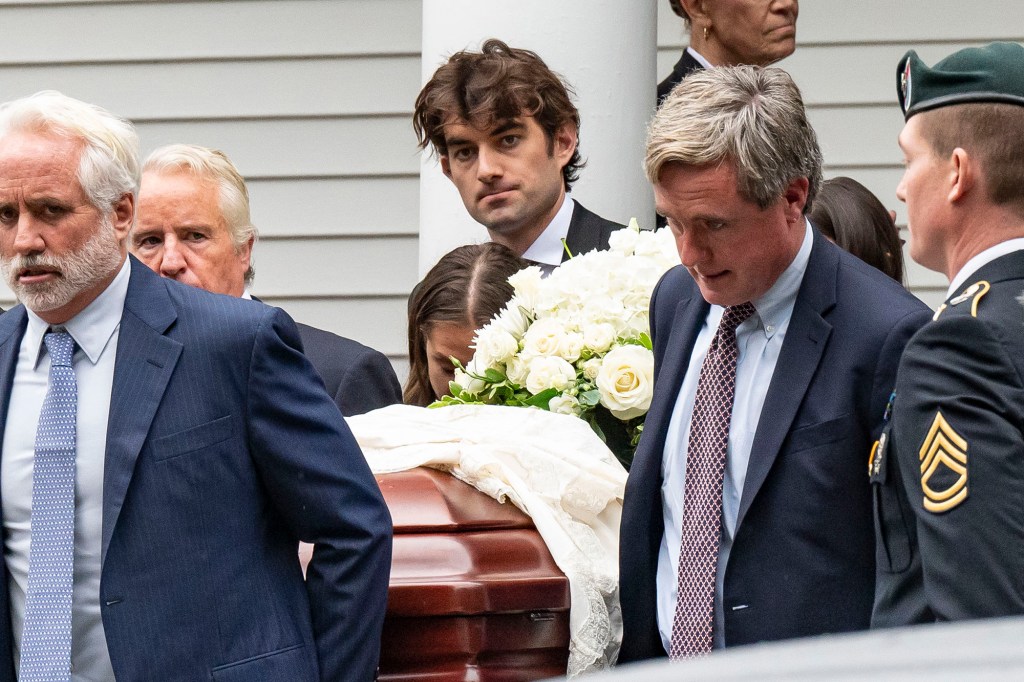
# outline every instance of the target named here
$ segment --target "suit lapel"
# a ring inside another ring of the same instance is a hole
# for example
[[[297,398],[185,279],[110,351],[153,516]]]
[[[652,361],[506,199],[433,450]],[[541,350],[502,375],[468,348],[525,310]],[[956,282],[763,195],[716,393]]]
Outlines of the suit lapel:
[[[590,228],[588,224],[590,212],[581,206],[579,202],[575,202],[568,231],[566,237],[566,246],[568,253],[563,250],[562,263],[569,259],[569,252],[575,256],[601,247],[598,231]]]
[[[709,306],[700,295],[696,294],[678,303],[670,326],[671,331],[657,371],[655,387],[651,410],[645,421],[645,433],[657,434],[659,441],[651,444],[657,454],[664,451],[664,440],[680,389],[698,333],[705,320]]]
[[[102,542],[102,556],[104,560],[134,471],[135,464],[182,349],[182,344],[163,335],[176,319],[176,312],[163,281],[133,258],[131,276],[119,333],[109,417],[105,461]]]
[[[24,308],[19,306],[0,315],[0,443],[2,443],[6,426],[6,419],[20,345],[27,323],[27,315]]]
[[[737,527],[739,527],[780,451],[823,355],[832,327],[823,317],[835,304],[838,257],[816,230],[812,250],[778,360],[766,396],[753,442],[738,512]]]

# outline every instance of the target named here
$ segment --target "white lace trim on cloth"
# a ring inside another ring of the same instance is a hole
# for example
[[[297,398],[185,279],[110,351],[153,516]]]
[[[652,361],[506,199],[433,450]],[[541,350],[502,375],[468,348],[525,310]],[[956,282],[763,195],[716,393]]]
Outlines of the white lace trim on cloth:
[[[395,405],[346,419],[374,473],[390,473],[423,465],[444,470],[502,503],[507,499],[530,516],[556,563],[569,579],[571,597],[568,677],[610,667],[615,661],[621,641],[621,615],[618,596],[618,536],[626,471],[584,420],[534,409],[476,405],[460,405],[434,409]]]

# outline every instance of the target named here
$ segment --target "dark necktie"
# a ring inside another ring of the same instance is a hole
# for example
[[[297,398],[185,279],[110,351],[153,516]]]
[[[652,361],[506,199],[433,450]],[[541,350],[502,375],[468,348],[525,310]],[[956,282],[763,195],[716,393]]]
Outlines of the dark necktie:
[[[755,312],[753,305],[745,303],[726,308],[701,369],[691,421],[687,452],[681,546],[678,579],[678,597],[672,631],[670,657],[674,659],[695,657],[711,652],[714,614],[714,598],[721,531],[721,518],[724,472],[729,431],[733,408],[738,350],[735,332],[738,326]]]
[[[48,387],[41,411],[37,429],[34,459],[29,567],[19,677],[21,682],[65,682],[70,679],[74,536],[74,498],[76,459],[77,382],[72,364],[74,341],[66,331],[46,332],[44,339],[51,360]]]

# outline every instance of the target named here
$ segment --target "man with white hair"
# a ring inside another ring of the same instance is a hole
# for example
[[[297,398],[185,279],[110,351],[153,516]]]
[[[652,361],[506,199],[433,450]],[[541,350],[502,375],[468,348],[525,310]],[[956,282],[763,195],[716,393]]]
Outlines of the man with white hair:
[[[252,252],[258,233],[250,218],[248,190],[240,173],[223,152],[196,145],[173,144],[155,150],[144,163],[136,222],[128,244],[133,254],[162,276],[218,293],[251,298],[249,291],[253,278]],[[355,415],[402,401],[401,386],[389,361],[382,353],[349,339],[307,325],[297,324],[305,353],[317,370],[344,416]]]
[[[213,294],[159,277],[126,253],[138,188],[137,136],[131,124],[95,106],[50,91],[0,105],[0,265],[21,304],[0,317],[0,496],[4,533],[3,587],[0,591],[0,680],[371,680],[376,668],[390,564],[390,519],[379,489],[346,425],[302,353],[294,323],[278,308]],[[295,549],[299,540],[317,543],[305,582]]]

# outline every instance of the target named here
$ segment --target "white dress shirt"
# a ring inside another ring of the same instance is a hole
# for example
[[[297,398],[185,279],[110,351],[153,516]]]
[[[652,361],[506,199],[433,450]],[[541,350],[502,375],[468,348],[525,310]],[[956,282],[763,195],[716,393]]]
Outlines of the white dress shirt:
[[[574,200],[567,193],[562,203],[552,220],[545,229],[530,246],[523,255],[523,258],[540,264],[545,275],[549,274],[560,265],[565,252],[564,241],[567,237],[575,204]]]
[[[710,69],[715,68],[706,58],[691,47],[687,46],[686,50],[692,57],[706,69]]]
[[[108,420],[119,328],[129,281],[130,267],[127,259],[110,285],[87,307],[63,326],[77,343],[73,361],[77,384],[77,443],[75,497],[74,567],[72,617],[72,681],[106,682],[114,679],[102,624],[99,597],[101,565],[103,477]],[[19,664],[29,564],[34,452],[37,425],[48,384],[50,359],[42,340],[50,325],[28,310],[28,324],[20,346],[7,416],[0,463],[0,488],[4,526],[4,557],[6,561],[16,669]]]
[[[1015,238],[997,244],[977,254],[966,262],[951,281],[947,293],[947,299],[952,296],[966,283],[968,278],[984,266],[998,258],[1020,250],[1024,250],[1024,238]]]
[[[738,512],[753,441],[768,388],[772,378],[810,255],[813,238],[812,228],[806,222],[804,240],[794,260],[762,297],[752,302],[757,312],[736,329],[738,350],[734,404],[730,425],[723,485],[722,528],[715,594],[714,648],[724,648],[724,617],[722,599],[725,572],[736,531]],[[712,305],[696,340],[667,430],[662,465],[663,484],[661,489],[664,520],[664,534],[660,546],[656,581],[657,591],[657,619],[665,650],[669,652],[678,592],[678,572],[683,514],[687,451],[690,427],[701,367],[724,312],[724,307]]]

